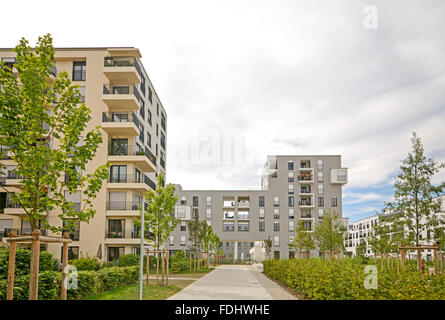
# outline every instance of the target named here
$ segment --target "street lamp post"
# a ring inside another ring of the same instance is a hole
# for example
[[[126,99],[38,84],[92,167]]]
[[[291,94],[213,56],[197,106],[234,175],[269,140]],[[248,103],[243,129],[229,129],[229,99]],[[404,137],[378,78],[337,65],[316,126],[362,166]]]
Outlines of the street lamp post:
[[[140,256],[139,277],[139,300],[142,300],[143,284],[143,266],[144,250],[144,246],[145,224],[145,216],[144,212],[145,208],[145,199],[144,197],[142,201],[141,220],[141,235],[140,252]]]

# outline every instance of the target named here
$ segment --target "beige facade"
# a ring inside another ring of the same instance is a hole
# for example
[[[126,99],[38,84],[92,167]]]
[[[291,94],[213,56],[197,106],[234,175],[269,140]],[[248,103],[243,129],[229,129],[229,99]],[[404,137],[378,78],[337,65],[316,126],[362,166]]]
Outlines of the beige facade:
[[[139,232],[133,224],[133,218],[139,215],[139,205],[146,190],[155,188],[158,173],[165,172],[166,154],[166,129],[167,115],[140,60],[141,54],[137,48],[129,47],[117,48],[56,48],[56,72],[67,71],[74,84],[79,85],[85,103],[92,111],[87,131],[102,125],[103,140],[94,159],[87,165],[86,173],[109,161],[111,167],[108,180],[103,183],[103,187],[92,202],[97,213],[89,223],[80,223],[79,228],[71,234],[73,242],[70,246],[70,256],[74,257],[80,254],[99,257],[103,260],[111,260],[124,253],[138,252],[139,246]],[[0,236],[4,237],[9,229],[15,229],[20,233],[29,233],[29,225],[25,219],[24,211],[9,201],[8,193],[20,191],[20,181],[13,175],[14,161],[9,159],[0,159],[9,168],[0,180],[7,192],[2,187],[0,198]],[[15,55],[10,49],[0,49],[0,58],[4,61],[12,61]],[[46,249],[60,259],[61,244],[48,244]],[[48,218],[51,223],[60,225],[61,221],[57,217],[58,212],[48,212]],[[75,206],[81,202],[80,195],[67,195]]]

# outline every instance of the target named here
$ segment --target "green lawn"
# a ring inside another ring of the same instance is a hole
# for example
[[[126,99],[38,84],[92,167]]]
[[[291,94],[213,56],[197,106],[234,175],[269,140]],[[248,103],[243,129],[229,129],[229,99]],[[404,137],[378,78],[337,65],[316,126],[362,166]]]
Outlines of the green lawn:
[[[143,300],[164,300],[166,299],[175,293],[181,290],[194,281],[188,280],[173,280],[169,281],[169,286],[155,286],[155,281],[150,280],[151,284],[147,286],[144,282],[143,293]],[[138,300],[138,284],[134,285],[131,285],[118,288],[100,294],[87,296],[82,298],[82,300]]]

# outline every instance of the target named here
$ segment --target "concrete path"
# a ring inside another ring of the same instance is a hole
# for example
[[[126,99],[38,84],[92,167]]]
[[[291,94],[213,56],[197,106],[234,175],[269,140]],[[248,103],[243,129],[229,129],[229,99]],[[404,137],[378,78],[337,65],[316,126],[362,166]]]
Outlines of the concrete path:
[[[168,299],[170,300],[261,300],[284,299],[296,299],[272,281],[273,285],[265,281],[261,276],[265,277],[256,267],[243,265],[223,265],[188,286]],[[267,291],[265,287],[270,287]],[[274,287],[274,291],[269,289]]]

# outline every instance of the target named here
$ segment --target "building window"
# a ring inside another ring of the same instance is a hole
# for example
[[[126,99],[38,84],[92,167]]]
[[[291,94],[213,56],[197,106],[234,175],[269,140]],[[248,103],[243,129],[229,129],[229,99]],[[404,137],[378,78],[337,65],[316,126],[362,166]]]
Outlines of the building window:
[[[295,216],[294,210],[295,209],[289,209],[289,219],[294,219],[294,214]]]
[[[337,207],[337,197],[335,196],[333,196],[331,202],[331,206],[333,207]]]
[[[318,194],[323,194],[324,192],[324,185],[323,184],[319,184],[318,187]]]
[[[322,170],[323,168],[323,160],[318,160],[317,163],[317,168],[318,170]]]
[[[294,162],[291,160],[289,160],[288,163],[288,170],[294,170]]]
[[[206,206],[211,206],[212,202],[212,200],[211,196],[207,196],[206,199]]]
[[[259,221],[259,231],[265,231],[265,221]]]
[[[79,248],[78,246],[74,247],[71,247],[71,245],[68,249],[68,260],[78,259],[79,257]],[[63,248],[61,248],[62,250],[63,251]],[[63,252],[62,253],[63,256]]]
[[[147,120],[150,125],[152,125],[152,112],[151,114],[150,110],[147,109]]]
[[[324,207],[324,197],[318,197],[318,206],[320,207]]]
[[[242,232],[245,231],[249,231],[249,222],[238,222],[238,231]]]
[[[274,236],[274,246],[279,246],[280,241],[279,240],[279,236]]]
[[[274,259],[280,259],[280,251],[274,251]]]
[[[211,219],[212,217],[212,213],[211,208],[206,208],[206,217],[207,219]]]
[[[265,205],[265,197],[263,196],[259,196],[259,205],[260,207],[264,207]]]
[[[289,172],[288,175],[288,182],[294,182],[294,173],[293,172]]]
[[[295,258],[295,251],[289,251],[289,259],[291,259]]]
[[[193,196],[193,206],[197,207],[198,205],[198,196]]]
[[[180,219],[185,219],[186,217],[186,209],[184,208],[177,208],[177,217]]]
[[[274,207],[278,207],[279,205],[279,196],[274,196]]]
[[[186,202],[186,196],[181,196],[181,205],[186,205],[187,200]]]
[[[85,103],[86,90],[85,86],[81,86],[77,89],[79,90],[80,103]]]
[[[295,231],[295,226],[294,221],[289,221],[288,225],[289,223],[289,231]]]
[[[185,246],[186,244],[186,236],[180,236],[180,244],[181,246]]]
[[[157,115],[159,115],[159,103],[157,103]]]
[[[324,209],[318,209],[318,217],[321,218],[322,218],[324,213]]]
[[[294,194],[294,185],[293,184],[289,184],[288,187],[288,194]]]
[[[323,182],[323,172],[318,172],[317,174],[318,178],[318,182]]]
[[[195,219],[199,219],[199,212],[197,208],[194,208],[193,211],[193,218]]]
[[[127,166],[125,165],[114,165],[110,167],[110,182],[116,182],[118,183],[127,182]]]
[[[294,198],[293,196],[289,196],[288,199],[288,206],[290,207],[294,207]]]
[[[169,241],[169,245],[172,246],[174,246],[174,236],[172,235],[170,235]]]
[[[280,231],[280,222],[278,221],[274,221],[273,226],[274,231]]]
[[[116,260],[118,260],[120,256],[124,254],[124,247],[108,247],[108,262],[118,261]]]
[[[73,62],[73,69],[72,80],[75,81],[85,81],[86,79],[86,61],[80,61],[76,62],[77,61]]]
[[[230,232],[234,231],[234,222],[223,222],[223,231],[226,232]]]
[[[259,211],[259,217],[260,219],[264,219],[265,215],[265,210],[264,208],[260,208]]]
[[[311,230],[311,221],[303,221],[303,228],[309,231]]]
[[[347,181],[347,175],[346,170],[338,170],[337,173],[337,181]]]
[[[151,146],[151,137],[150,133],[147,132],[147,144],[151,149],[152,144]]]
[[[279,210],[278,208],[274,208],[273,215],[274,219],[279,219]]]
[[[186,222],[185,221],[181,221],[180,226],[180,231],[186,231]]]

